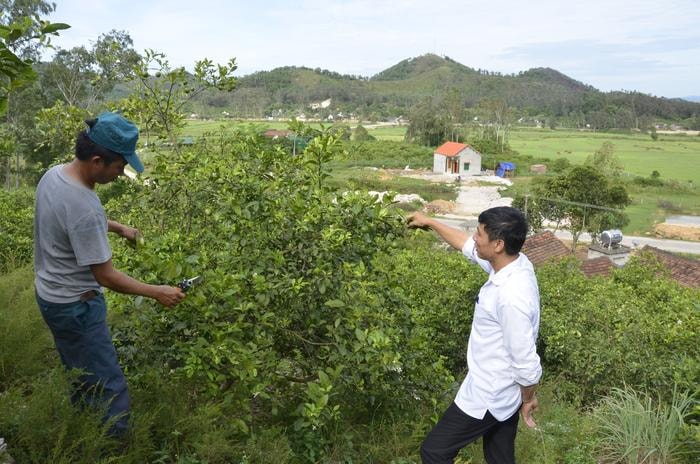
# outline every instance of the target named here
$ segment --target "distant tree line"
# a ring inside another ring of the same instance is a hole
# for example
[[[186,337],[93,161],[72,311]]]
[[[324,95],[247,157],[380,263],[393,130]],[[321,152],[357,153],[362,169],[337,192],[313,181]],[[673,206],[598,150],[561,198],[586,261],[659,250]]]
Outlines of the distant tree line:
[[[536,68],[512,76],[475,70],[446,57],[427,55],[406,60],[370,78],[342,75],[330,71],[300,67],[285,67],[240,77],[237,90],[230,94],[207,93],[194,103],[201,113],[214,115],[223,108],[233,115],[242,117],[289,116],[301,115],[320,118],[352,115],[363,120],[384,120],[416,112],[427,97],[438,103],[444,99],[453,100],[455,93],[464,111],[476,108],[485,100],[497,100],[512,108],[517,119],[524,118],[534,124],[595,130],[628,129],[647,130],[654,121],[676,123],[688,128],[695,128],[700,120],[700,104],[677,99],[660,98],[634,91],[602,92],[549,68]],[[329,99],[333,100],[330,108],[312,110],[309,104]]]

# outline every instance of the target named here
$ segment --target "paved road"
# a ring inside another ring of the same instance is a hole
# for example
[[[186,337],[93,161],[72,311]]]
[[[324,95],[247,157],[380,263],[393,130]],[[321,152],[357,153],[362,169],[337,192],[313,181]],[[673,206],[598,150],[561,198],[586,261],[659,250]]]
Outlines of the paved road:
[[[687,253],[700,255],[700,242],[675,240],[633,236],[624,236],[621,243],[634,249],[649,245],[666,251],[678,253]],[[472,232],[477,226],[477,220],[473,218],[443,217],[435,217],[441,222],[454,227],[465,229]],[[563,240],[571,240],[571,234],[567,231],[560,230],[554,233],[559,238]],[[589,234],[583,234],[579,237],[579,241],[589,243],[591,239]]]

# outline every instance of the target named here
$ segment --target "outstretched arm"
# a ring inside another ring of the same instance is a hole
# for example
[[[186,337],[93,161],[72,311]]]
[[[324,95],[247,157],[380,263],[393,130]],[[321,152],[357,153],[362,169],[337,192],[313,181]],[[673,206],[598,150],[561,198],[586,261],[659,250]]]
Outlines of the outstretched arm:
[[[434,230],[442,239],[454,248],[461,251],[469,237],[469,235],[464,231],[451,227],[425,215],[419,212],[411,214],[408,218],[408,227]]]
[[[179,303],[185,296],[184,292],[179,288],[166,285],[152,285],[141,282],[119,271],[113,267],[111,258],[107,262],[90,266],[92,272],[97,282],[103,286],[120,293],[140,295],[154,299],[165,306],[171,307]]]
[[[130,227],[113,220],[108,220],[108,231],[116,233],[121,236],[131,241],[135,241],[139,235],[139,231],[135,228]]]

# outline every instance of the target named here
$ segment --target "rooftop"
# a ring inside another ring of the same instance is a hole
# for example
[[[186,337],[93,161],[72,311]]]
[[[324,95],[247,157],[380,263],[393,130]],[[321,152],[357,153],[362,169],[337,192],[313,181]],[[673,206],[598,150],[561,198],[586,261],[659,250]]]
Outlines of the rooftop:
[[[447,142],[439,146],[435,151],[435,153],[450,157],[455,156],[460,152],[469,146],[465,144],[456,142]]]
[[[615,266],[609,258],[605,256],[601,256],[583,261],[581,266],[581,270],[586,277],[601,276],[607,276],[610,274],[610,270]]]
[[[682,257],[648,245],[646,245],[641,249],[642,255],[646,253],[654,255],[658,260],[669,272],[672,278],[685,286],[696,288],[700,288],[700,261]]]
[[[549,260],[566,256],[571,254],[571,250],[549,230],[529,236],[522,247],[522,251],[536,267],[537,266]]]

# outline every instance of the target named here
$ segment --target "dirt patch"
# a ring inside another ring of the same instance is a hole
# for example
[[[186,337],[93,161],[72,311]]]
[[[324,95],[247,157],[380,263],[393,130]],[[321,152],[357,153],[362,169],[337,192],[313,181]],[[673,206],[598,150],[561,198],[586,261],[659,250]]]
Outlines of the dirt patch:
[[[655,225],[654,232],[657,237],[682,240],[689,240],[700,241],[700,227],[685,226],[663,223]]]
[[[452,213],[455,208],[455,204],[452,202],[438,199],[430,202],[425,206],[425,210],[430,213],[437,214],[445,214]]]

